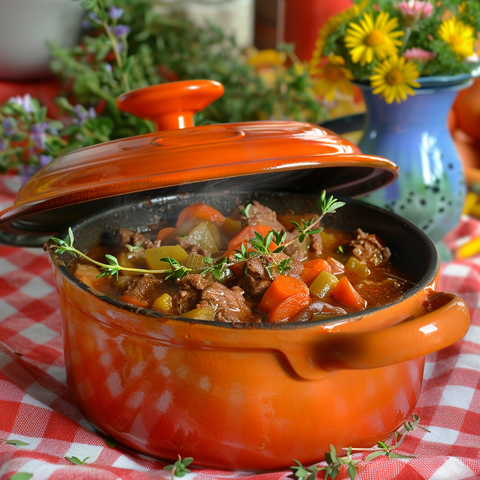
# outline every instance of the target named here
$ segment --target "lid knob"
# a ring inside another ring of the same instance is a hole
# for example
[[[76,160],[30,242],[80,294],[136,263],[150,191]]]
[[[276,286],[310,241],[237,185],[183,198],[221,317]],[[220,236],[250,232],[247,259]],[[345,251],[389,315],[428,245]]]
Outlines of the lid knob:
[[[146,120],[152,120],[155,124],[157,131],[188,128],[194,126],[193,118],[194,114],[202,110],[222,95],[224,91],[223,85],[219,82],[208,80],[189,80],[150,86],[130,91],[118,97],[116,103],[118,109],[132,114]]]

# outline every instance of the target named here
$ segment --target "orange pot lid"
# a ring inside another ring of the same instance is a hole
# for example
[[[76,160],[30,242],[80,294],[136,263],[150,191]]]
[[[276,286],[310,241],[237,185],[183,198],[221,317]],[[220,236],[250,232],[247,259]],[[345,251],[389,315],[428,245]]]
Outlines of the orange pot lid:
[[[224,124],[193,127],[193,115],[221,95],[224,87],[217,82],[201,80],[165,84],[136,90],[119,97],[116,104],[120,109],[155,122],[158,132],[109,142],[77,150],[57,158],[31,178],[20,191],[14,205],[0,213],[1,238],[8,243],[21,244],[36,244],[64,229],[86,214],[116,203],[128,201],[125,197],[148,191],[156,195],[201,188],[229,189],[283,190],[318,194],[325,188],[328,192],[349,196],[362,195],[388,184],[398,176],[397,166],[389,160],[368,155],[362,155],[355,145],[329,131],[314,124],[289,121],[268,121]]]

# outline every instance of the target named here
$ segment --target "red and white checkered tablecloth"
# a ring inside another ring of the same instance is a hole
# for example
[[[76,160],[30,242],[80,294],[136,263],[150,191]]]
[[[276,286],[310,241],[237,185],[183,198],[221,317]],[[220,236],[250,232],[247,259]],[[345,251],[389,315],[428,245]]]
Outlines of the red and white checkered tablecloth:
[[[18,471],[33,474],[32,480],[91,480],[141,480],[171,478],[171,472],[163,471],[164,463],[131,451],[119,445],[111,447],[79,413],[66,386],[60,318],[57,296],[46,253],[39,249],[0,246],[0,480],[7,480]],[[459,294],[466,302],[471,312],[471,327],[463,340],[448,348],[427,357],[421,396],[414,413],[420,416],[422,425],[429,429],[430,433],[418,429],[407,435],[398,452],[417,456],[410,460],[378,458],[367,463],[362,461],[369,452],[358,453],[353,457],[360,459],[357,480],[414,480],[419,479],[448,480],[470,480],[480,478],[480,257],[443,264],[439,289]],[[192,473],[182,478],[200,480],[238,477],[259,480],[275,480],[292,478],[292,471],[255,474],[204,470],[192,468]],[[453,248],[466,239],[480,235],[480,221],[465,217],[449,239],[449,245]],[[0,189],[0,209],[13,199]],[[88,458],[84,465],[73,465],[66,457]],[[29,444],[20,447],[5,443],[5,440],[19,440]],[[345,466],[336,478],[340,480],[349,479]],[[324,478],[323,472],[317,478]]]

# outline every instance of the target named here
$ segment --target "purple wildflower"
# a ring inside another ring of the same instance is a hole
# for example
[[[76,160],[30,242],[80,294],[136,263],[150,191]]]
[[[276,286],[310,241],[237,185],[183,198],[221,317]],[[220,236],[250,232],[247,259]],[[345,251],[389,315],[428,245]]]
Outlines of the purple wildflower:
[[[109,11],[108,15],[110,19],[115,20],[119,19],[123,14],[124,13],[124,9],[122,8],[118,8],[114,6],[111,6],[109,10]]]
[[[31,95],[27,93],[23,97],[19,95],[19,96],[12,97],[7,101],[10,103],[14,103],[22,107],[23,109],[26,113],[31,113],[32,111],[32,99]]]
[[[78,125],[82,125],[87,121],[88,117],[88,113],[85,108],[82,105],[78,104],[74,107],[74,110],[77,116],[77,118],[73,120],[74,123]]]
[[[82,20],[81,23],[81,27],[86,30],[88,30],[92,29],[93,25],[87,20]]]
[[[47,165],[48,164],[52,161],[52,157],[48,155],[40,154],[39,157],[39,163],[42,167]]]
[[[121,42],[117,42],[117,49],[119,53],[122,53],[123,49],[123,44]]]
[[[4,131],[5,136],[9,137],[15,133],[15,127],[10,118],[5,118],[2,123]]]
[[[120,38],[129,34],[131,29],[129,26],[125,25],[117,25],[117,26],[113,28],[113,32],[116,38]]]
[[[101,23],[101,21],[97,14],[94,12],[90,12],[88,15],[88,17],[92,22],[97,24]]]
[[[110,64],[106,63],[103,64],[103,65],[106,71],[110,73],[112,72],[112,66]]]
[[[8,145],[6,144],[8,143],[2,140],[0,140],[0,151],[4,151],[6,150]]]
[[[37,148],[43,150],[45,147],[46,136],[45,131],[48,125],[45,121],[44,123],[40,124],[35,124],[31,126],[30,131],[30,137],[33,142]]]
[[[73,120],[74,123],[78,125],[82,125],[90,118],[96,118],[97,115],[95,109],[92,107],[89,108],[88,111],[82,105],[78,104],[74,107],[74,110],[77,116],[77,118]]]

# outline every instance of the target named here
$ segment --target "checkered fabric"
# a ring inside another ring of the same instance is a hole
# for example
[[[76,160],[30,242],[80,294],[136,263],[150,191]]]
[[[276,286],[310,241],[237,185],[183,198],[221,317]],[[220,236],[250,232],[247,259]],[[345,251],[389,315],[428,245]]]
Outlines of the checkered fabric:
[[[79,413],[66,386],[58,301],[46,255],[42,250],[0,246],[0,480],[10,479],[13,474],[20,472],[33,474],[32,480],[88,479],[103,480],[140,480],[170,478],[172,473],[162,470],[165,464],[117,445],[112,447]],[[472,324],[465,338],[455,345],[427,357],[422,392],[415,412],[430,433],[418,428],[409,434],[399,449],[400,453],[415,455],[415,459],[405,460],[380,457],[369,462],[363,461],[369,452],[354,454],[359,461],[357,479],[407,480],[424,479],[445,480],[470,480],[480,478],[480,257],[454,262],[443,264],[439,290],[458,293],[470,307]],[[186,480],[195,477],[199,480],[228,477],[273,480],[292,478],[291,470],[258,474],[192,469],[192,473],[185,476]],[[467,239],[480,234],[480,221],[464,217],[457,229],[449,237],[448,244],[453,249]],[[66,457],[87,458],[84,465],[74,465]],[[19,440],[29,445],[18,446],[7,444],[6,440]],[[337,479],[348,479],[346,467],[342,467]],[[0,202],[5,201],[0,192]],[[324,478],[323,472],[316,478]]]

